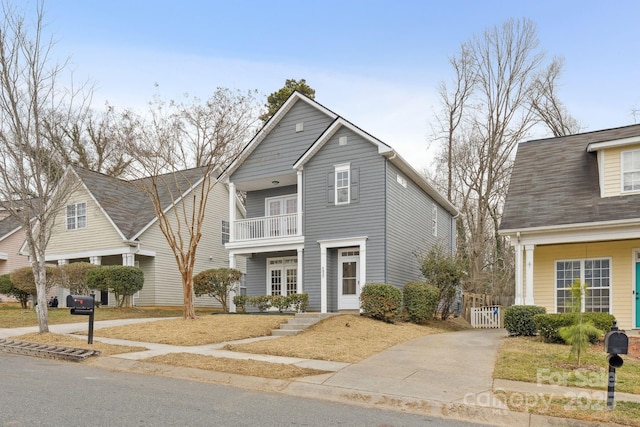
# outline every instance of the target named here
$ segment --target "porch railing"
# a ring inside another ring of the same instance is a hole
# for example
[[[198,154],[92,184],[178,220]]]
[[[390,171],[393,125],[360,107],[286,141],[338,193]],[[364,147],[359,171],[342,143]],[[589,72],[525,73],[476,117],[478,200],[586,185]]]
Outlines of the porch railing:
[[[234,241],[243,241],[260,239],[279,238],[297,235],[298,229],[297,219],[298,217],[297,213],[292,214],[278,215],[273,216],[254,218],[239,220],[234,222]]]

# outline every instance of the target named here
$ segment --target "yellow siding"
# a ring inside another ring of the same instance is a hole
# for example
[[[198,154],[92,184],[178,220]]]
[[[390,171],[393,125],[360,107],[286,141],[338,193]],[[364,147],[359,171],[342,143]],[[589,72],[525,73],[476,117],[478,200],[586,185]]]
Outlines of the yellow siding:
[[[603,184],[603,193],[604,197],[620,196],[622,187],[621,180],[621,152],[626,151],[640,149],[640,144],[630,146],[618,147],[607,149],[598,154],[599,156],[603,156],[603,171],[604,175]]]
[[[0,274],[7,274],[18,268],[29,266],[28,257],[19,254],[18,252],[24,242],[25,235],[21,228],[0,242],[0,252],[6,252],[9,259],[0,261]]]
[[[136,301],[136,305],[183,305],[183,294],[182,281],[174,255],[157,223],[155,223],[140,236],[141,248],[155,250],[156,254],[154,259],[143,262],[141,257],[140,267],[144,269],[145,279],[145,286],[140,293],[140,297]],[[198,245],[194,274],[207,269],[223,267],[228,267],[229,263],[228,253],[222,244],[221,229],[221,223],[222,219],[228,220],[228,191],[225,185],[216,184],[209,195],[201,239]],[[220,306],[213,298],[207,297],[196,298],[196,306]],[[193,198],[189,197],[187,201],[187,211],[189,215],[193,210]],[[175,217],[171,216],[174,230],[177,230]],[[239,264],[237,268],[245,272],[244,264]],[[153,288],[146,285],[153,282]],[[169,211],[169,215],[173,215],[173,211]],[[182,212],[181,205],[178,210]],[[238,212],[238,218],[242,217]]]
[[[575,244],[536,246],[534,253],[534,300],[536,305],[545,307],[549,313],[555,312],[555,262],[561,260],[567,260],[593,258],[612,258],[611,286],[612,313],[616,318],[620,327],[624,329],[630,329],[635,327],[632,317],[635,302],[632,292],[635,286],[633,282],[635,265],[634,250],[640,248],[640,240],[621,241],[581,244]]]
[[[87,227],[82,229],[72,230],[66,230],[66,208],[63,208],[56,217],[50,241],[47,247],[47,254],[53,255],[74,253],[107,249],[115,247],[122,247],[122,238],[109,220],[84,188],[75,190],[66,204],[86,202],[87,206]]]

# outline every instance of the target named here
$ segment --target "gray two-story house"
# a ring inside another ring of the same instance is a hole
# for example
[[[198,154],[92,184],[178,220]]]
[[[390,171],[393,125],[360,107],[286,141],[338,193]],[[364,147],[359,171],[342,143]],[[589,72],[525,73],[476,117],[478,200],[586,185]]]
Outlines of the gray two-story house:
[[[401,288],[409,281],[421,279],[418,256],[437,243],[454,252],[456,208],[439,193],[389,146],[318,103],[295,91],[224,173],[220,179],[229,185],[232,199],[238,191],[246,194],[246,218],[235,218],[235,209],[230,214],[229,241],[226,246],[230,254],[230,266],[236,265],[239,256],[246,259],[246,294],[250,296],[308,293],[311,311],[325,312],[360,309],[359,296],[364,283],[389,283]]]

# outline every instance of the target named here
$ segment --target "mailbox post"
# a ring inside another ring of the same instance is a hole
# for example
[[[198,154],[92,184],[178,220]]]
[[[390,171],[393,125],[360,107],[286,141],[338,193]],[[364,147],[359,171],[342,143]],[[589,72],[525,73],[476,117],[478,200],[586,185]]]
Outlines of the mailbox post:
[[[67,306],[70,310],[70,314],[75,315],[89,315],[88,336],[88,344],[93,344],[94,315],[95,303],[95,296],[92,292],[90,296],[82,295],[68,295],[66,300]]]
[[[608,353],[607,358],[609,368],[607,398],[607,407],[610,411],[614,409],[614,400],[616,373],[616,368],[620,368],[623,364],[623,360],[620,356],[620,354],[628,354],[628,338],[624,331],[620,331],[616,325],[618,323],[614,320],[611,330],[605,335],[604,346],[605,351]]]

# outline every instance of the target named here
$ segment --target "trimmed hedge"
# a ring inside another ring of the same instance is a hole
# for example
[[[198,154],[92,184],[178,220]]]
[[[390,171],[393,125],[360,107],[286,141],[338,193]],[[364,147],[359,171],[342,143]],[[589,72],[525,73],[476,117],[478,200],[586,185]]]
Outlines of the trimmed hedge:
[[[402,291],[391,284],[373,283],[368,283],[363,286],[360,297],[361,307],[365,315],[380,320],[391,323],[401,314],[402,306]]]
[[[534,317],[535,326],[545,342],[550,343],[563,343],[565,342],[558,332],[561,327],[570,326],[575,323],[575,313],[557,313],[555,314],[539,314]],[[606,313],[592,312],[582,313],[584,323],[590,322],[598,329],[605,333],[610,330],[615,318],[613,315]],[[596,336],[591,335],[589,339],[592,344],[603,334]]]
[[[538,330],[534,322],[534,316],[546,313],[546,309],[544,307],[534,306],[514,305],[506,308],[504,316],[504,327],[510,335],[527,336],[534,336]]]
[[[440,292],[436,287],[425,282],[410,282],[405,285],[403,293],[404,295],[404,306],[410,321],[417,324],[423,324],[434,318],[438,304]]]

